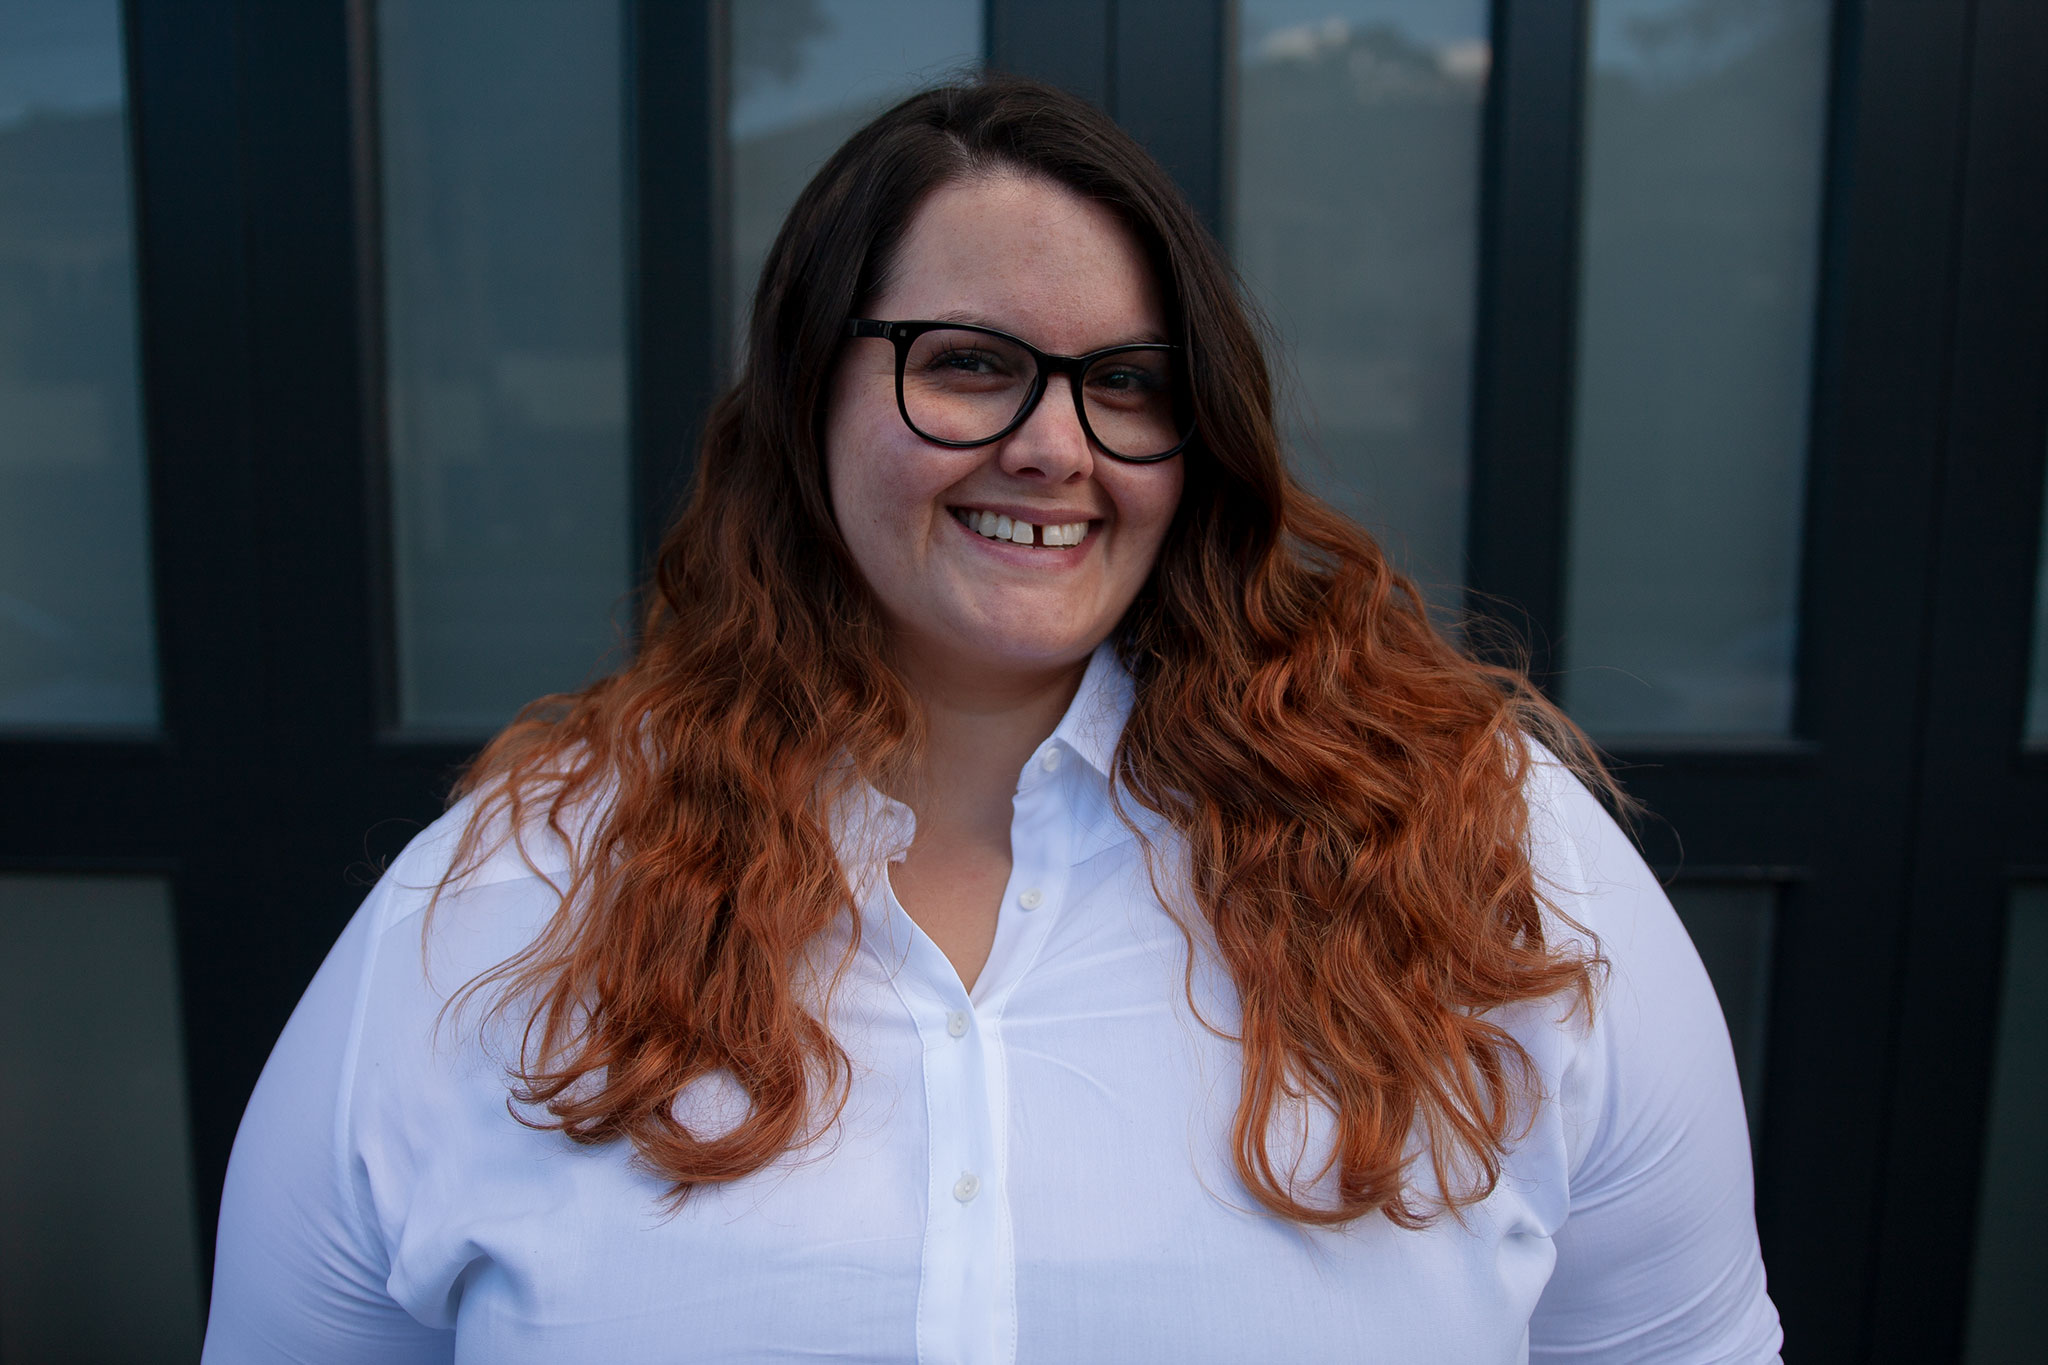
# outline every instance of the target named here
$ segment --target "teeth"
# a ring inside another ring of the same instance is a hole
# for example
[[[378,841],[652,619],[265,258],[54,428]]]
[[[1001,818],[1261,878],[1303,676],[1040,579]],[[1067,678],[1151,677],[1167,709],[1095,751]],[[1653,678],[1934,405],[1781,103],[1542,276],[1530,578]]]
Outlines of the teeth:
[[[1080,544],[1086,535],[1087,522],[1039,525],[988,511],[963,510],[958,515],[962,523],[983,536],[1022,545],[1038,544],[1050,547],[1066,547]]]

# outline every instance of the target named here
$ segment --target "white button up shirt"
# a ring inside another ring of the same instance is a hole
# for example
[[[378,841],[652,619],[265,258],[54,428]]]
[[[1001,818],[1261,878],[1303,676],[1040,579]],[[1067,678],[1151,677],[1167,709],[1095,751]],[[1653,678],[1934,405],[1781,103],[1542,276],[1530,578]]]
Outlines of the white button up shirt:
[[[208,1362],[614,1361],[1263,1362],[1751,1361],[1773,1359],[1780,1341],[1753,1229],[1747,1140],[1732,1055],[1710,985],[1667,900],[1624,836],[1573,778],[1546,764],[1531,782],[1532,851],[1559,907],[1596,935],[1612,964],[1590,1027],[1549,1000],[1497,1015],[1533,1057],[1543,1097],[1489,1199],[1418,1232],[1370,1216],[1342,1229],[1307,1229],[1264,1213],[1236,1177],[1228,1138],[1241,1078],[1233,1028],[1237,999],[1192,910],[1195,1016],[1184,993],[1185,940],[1156,895],[1137,841],[1110,808],[1112,752],[1131,703],[1131,680],[1102,649],[1057,730],[1021,769],[1011,832],[1013,864],[991,952],[972,992],[891,894],[885,867],[911,843],[911,812],[866,788],[837,811],[838,850],[855,887],[863,938],[827,1018],[855,1064],[849,1103],[826,1137],[741,1181],[698,1190],[673,1214],[627,1144],[583,1147],[513,1120],[504,1066],[516,1054],[518,1019],[479,1029],[477,1010],[439,1016],[454,989],[524,946],[555,911],[565,848],[528,838],[538,871],[507,848],[440,902],[423,955],[422,917],[470,809],[465,803],[418,838],[384,877],[336,945],[280,1039],[244,1119],[227,1179],[206,1355]],[[702,1086],[677,1100],[684,1119],[715,1127],[733,1117],[733,1093]],[[1323,1116],[1303,1111],[1278,1120],[1313,1172]],[[1166,896],[1185,845],[1150,819]]]

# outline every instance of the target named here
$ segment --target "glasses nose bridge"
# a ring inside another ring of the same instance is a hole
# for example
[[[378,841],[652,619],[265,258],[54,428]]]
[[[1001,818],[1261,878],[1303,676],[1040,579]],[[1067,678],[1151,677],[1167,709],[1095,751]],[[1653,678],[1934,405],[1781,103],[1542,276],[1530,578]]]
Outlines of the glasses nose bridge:
[[[1068,381],[1071,399],[1084,433],[1093,436],[1087,420],[1083,398],[1083,382],[1090,357],[1060,356],[1047,353],[1031,348],[1037,371],[1037,380],[1030,406],[1033,411],[1044,399],[1055,376],[1065,375]],[[1028,410],[1024,415],[1027,420],[1033,413]]]
[[[1031,355],[1035,369],[1034,381],[1024,406],[1014,420],[1008,432],[1015,433],[1032,424],[1050,393],[1053,377],[1061,375],[1067,376],[1073,414],[1083,447],[1092,454],[1096,439],[1084,409],[1083,380],[1087,366],[1087,358],[1052,355],[1025,344]]]

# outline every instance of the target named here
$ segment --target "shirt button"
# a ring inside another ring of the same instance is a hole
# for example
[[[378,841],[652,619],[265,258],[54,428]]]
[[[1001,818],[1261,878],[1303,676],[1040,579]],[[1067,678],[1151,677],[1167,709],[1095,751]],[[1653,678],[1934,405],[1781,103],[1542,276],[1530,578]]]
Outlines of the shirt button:
[[[1042,892],[1037,888],[1030,888],[1019,895],[1018,902],[1022,909],[1028,911],[1037,909],[1043,902]]]
[[[954,1197],[960,1202],[965,1203],[972,1201],[979,1192],[980,1184],[978,1176],[971,1172],[963,1172],[956,1182],[953,1188]]]
[[[968,1015],[963,1011],[954,1011],[947,1017],[947,1030],[950,1036],[957,1039],[964,1036],[968,1030]]]
[[[1040,761],[1042,768],[1048,772],[1056,771],[1059,767],[1061,762],[1061,751],[1056,748],[1049,748],[1042,755]]]

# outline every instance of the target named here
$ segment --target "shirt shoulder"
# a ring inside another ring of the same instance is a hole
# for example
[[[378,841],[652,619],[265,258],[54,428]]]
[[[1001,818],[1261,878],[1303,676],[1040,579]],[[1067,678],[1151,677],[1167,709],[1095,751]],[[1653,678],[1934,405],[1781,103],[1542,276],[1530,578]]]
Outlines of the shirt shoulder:
[[[1755,1234],[1748,1132],[1733,1054],[1714,988],[1665,891],[1619,824],[1574,774],[1539,748],[1527,780],[1530,855],[1558,937],[1598,955],[1590,1014],[1574,1028],[1553,1028],[1544,1079],[1549,1103],[1537,1121],[1564,1150],[1566,1207],[1553,1235],[1558,1262],[1532,1322],[1531,1358],[1589,1360],[1750,1361],[1775,1359],[1781,1339]]]
[[[436,1225],[436,1200],[460,1184],[465,1164],[527,1132],[507,1112],[506,1060],[518,1053],[518,1020],[488,1018],[489,990],[467,1002],[463,989],[531,945],[559,911],[573,871],[572,843],[591,822],[528,820],[515,838],[505,818],[469,796],[420,833],[390,865],[332,947],[271,1053],[238,1132],[222,1206],[207,1360],[274,1359],[399,1360],[444,1358],[455,1288],[444,1271],[457,1257],[422,1253],[422,1230]]]
[[[551,823],[544,811],[525,810],[516,830],[503,801],[492,792],[468,793],[413,838],[386,869],[376,889],[384,895],[366,900],[363,910],[373,911],[373,929],[386,929],[452,893],[476,892],[503,883],[542,881],[565,887],[573,875],[578,845],[586,844],[600,814],[599,802],[585,801]]]

